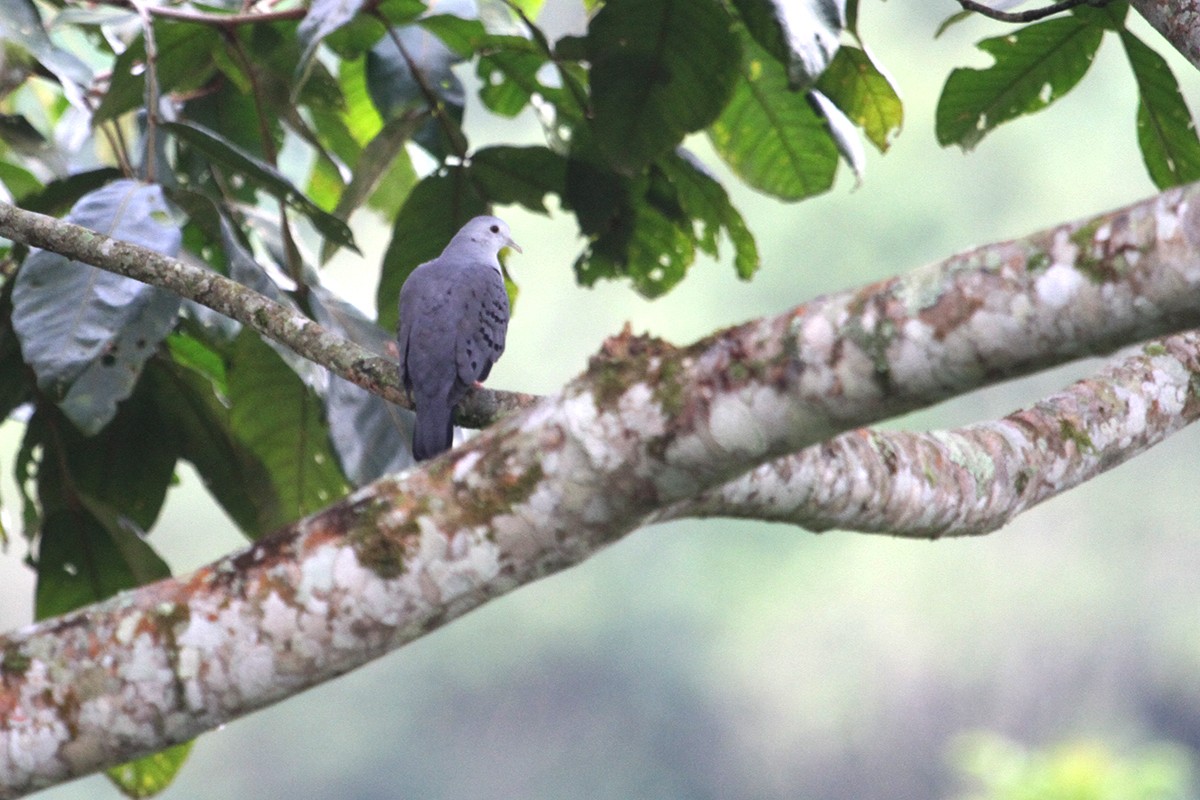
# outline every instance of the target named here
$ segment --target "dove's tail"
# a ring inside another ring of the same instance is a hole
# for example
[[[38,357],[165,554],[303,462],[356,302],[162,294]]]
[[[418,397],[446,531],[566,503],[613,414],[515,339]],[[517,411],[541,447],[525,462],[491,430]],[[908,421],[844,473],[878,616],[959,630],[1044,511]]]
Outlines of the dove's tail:
[[[414,425],[412,445],[413,456],[418,461],[429,459],[451,448],[453,433],[452,418],[453,404],[443,402],[426,403],[419,408]]]

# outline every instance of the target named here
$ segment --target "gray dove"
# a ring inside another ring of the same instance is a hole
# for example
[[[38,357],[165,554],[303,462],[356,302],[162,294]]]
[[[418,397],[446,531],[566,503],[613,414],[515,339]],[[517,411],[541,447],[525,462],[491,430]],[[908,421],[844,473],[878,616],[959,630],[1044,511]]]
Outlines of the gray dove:
[[[428,459],[451,448],[453,409],[469,389],[486,379],[493,365],[503,352],[510,310],[497,253],[506,246],[521,252],[504,221],[492,216],[479,216],[467,222],[454,236],[438,257],[417,267],[408,277],[400,291],[398,343],[400,379],[415,404],[416,417],[411,453],[417,461]]]

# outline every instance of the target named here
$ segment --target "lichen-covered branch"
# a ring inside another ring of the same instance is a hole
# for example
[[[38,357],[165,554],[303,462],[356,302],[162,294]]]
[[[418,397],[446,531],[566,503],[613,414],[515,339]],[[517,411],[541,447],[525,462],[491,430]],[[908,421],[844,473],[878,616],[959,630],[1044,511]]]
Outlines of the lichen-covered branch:
[[[652,521],[689,517],[736,517],[792,523],[814,531],[838,529],[912,537],[977,535],[997,530],[1024,511],[1125,462],[1163,440],[1200,417],[1200,332],[1192,331],[1147,343],[1137,354],[1118,361],[1095,376],[1002,419],[946,431],[922,433],[860,429],[761,466],[741,477],[655,514]]]
[[[1196,68],[1200,70],[1200,0],[1132,0],[1131,5],[1173,46]]]
[[[764,463],[877,419],[1077,355],[1105,351],[1121,343],[1200,325],[1200,216],[1189,188],[1080,224],[1065,225],[1023,240],[976,250],[900,279],[825,299],[721,332],[684,349],[627,333],[609,340],[584,374],[555,395],[490,427],[478,437],[418,470],[378,481],[324,511],[188,576],[160,582],[0,638],[0,796],[12,796],[159,749],[344,672],[444,624],[498,595],[586,558],[660,511],[728,482]],[[1102,436],[1081,422],[1070,439],[1078,450],[1096,446]],[[1163,414],[1191,404],[1164,390],[1157,394]]]
[[[0,202],[0,235],[33,247],[45,249],[111,272],[164,288],[238,321],[355,384],[403,407],[413,407],[399,383],[396,365],[327,330],[304,315],[222,275],[70,223]],[[478,427],[491,423],[500,415],[532,404],[536,397],[509,392],[499,393],[479,388],[468,395],[460,405],[456,419],[460,425]]]

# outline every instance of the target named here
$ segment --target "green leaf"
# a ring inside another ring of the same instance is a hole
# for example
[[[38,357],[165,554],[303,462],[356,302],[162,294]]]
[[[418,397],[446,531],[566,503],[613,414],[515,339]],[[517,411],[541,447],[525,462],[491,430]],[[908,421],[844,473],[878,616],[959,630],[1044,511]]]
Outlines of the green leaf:
[[[23,205],[23,198],[37,193],[42,190],[43,184],[30,172],[24,168],[8,162],[0,161],[0,184],[11,196],[15,200]]]
[[[882,73],[866,51],[860,48],[847,45],[842,47],[819,79],[817,87],[863,131],[869,141],[881,152],[886,152],[892,141],[899,133],[903,124],[903,104],[889,78]]]
[[[158,358],[151,362],[144,377],[158,413],[176,441],[179,455],[193,465],[210,493],[243,533],[253,539],[272,531],[281,524],[281,502],[274,482],[264,463],[233,433],[228,405],[222,398],[226,381],[226,365],[217,354],[192,337],[177,335],[168,340],[172,359]]]
[[[519,204],[532,211],[549,214],[543,199],[547,193],[562,195],[565,190],[565,158],[543,146],[516,147],[510,146],[495,146],[480,150],[472,155],[467,171],[490,201],[504,205]]]
[[[1138,87],[1139,99],[1137,118],[1138,141],[1148,173],[1158,188],[1163,189],[1200,179],[1200,147],[1193,118],[1181,94],[1175,77],[1165,59],[1130,32],[1124,29],[1120,35]]]
[[[686,134],[710,125],[725,105],[736,81],[740,52],[729,12],[716,0],[609,0],[590,22],[587,39],[593,113],[593,132],[599,149],[615,169],[628,175],[638,174],[653,161],[678,145]]]
[[[415,186],[395,220],[391,240],[383,258],[382,273],[376,296],[377,316],[380,325],[390,330],[396,327],[398,320],[398,300],[400,289],[407,277],[418,265],[436,257],[466,220],[489,211],[487,202],[462,168],[451,168],[445,171],[428,176]]]
[[[344,495],[348,488],[331,447],[320,401],[274,351],[253,332],[244,329],[236,339],[230,354],[228,370],[230,414],[230,427],[233,433],[265,466],[273,484],[278,506],[259,510],[269,518],[267,528],[272,529],[294,521],[327,505]]]
[[[629,238],[619,235],[602,237],[592,242],[589,248],[575,263],[576,277],[583,286],[591,286],[601,278],[629,277],[638,292],[650,299],[662,296],[681,281],[695,258],[695,245],[688,231],[681,229],[660,210],[646,201],[634,205]]]
[[[39,192],[21,199],[21,206],[27,210],[59,217],[82,197],[122,178],[122,173],[118,169],[110,167],[102,167],[97,169],[76,173],[50,181]]]
[[[248,178],[254,186],[268,192],[309,219],[321,235],[340,246],[359,252],[349,228],[343,221],[323,210],[307,197],[274,167],[255,157],[216,132],[192,122],[163,123],[163,128],[213,161]]]
[[[709,136],[720,157],[745,181],[754,188],[785,200],[797,200],[826,191],[832,186],[838,162],[838,154],[826,122],[813,108],[806,96],[792,91],[784,67],[744,34],[742,73],[727,107],[709,129]]]
[[[129,798],[148,798],[160,793],[170,785],[186,760],[194,742],[190,741],[166,749],[160,752],[108,769],[105,774]]]
[[[844,23],[844,3],[840,0],[732,0],[751,36],[772,56],[785,66],[790,87],[794,89],[809,89],[827,67],[839,49],[839,39]]]
[[[721,183],[707,172],[701,163],[686,151],[680,150],[659,161],[658,165],[675,188],[680,206],[689,217],[700,222],[703,232],[696,244],[716,258],[719,254],[717,245],[718,235],[723,229],[735,249],[734,264],[738,277],[748,281],[761,265],[755,240]]]
[[[41,250],[30,255],[19,270],[13,290],[13,327],[20,338],[25,359],[37,375],[39,388],[57,402],[79,429],[90,434],[101,430],[117,413],[117,403],[129,396],[146,359],[174,325],[181,300],[167,291]],[[182,233],[170,218],[160,187],[122,179],[82,197],[67,216],[67,220],[118,239],[146,247],[171,257],[179,251]]]
[[[214,26],[174,21],[157,21],[154,26],[156,57],[154,64],[160,95],[174,90],[193,89],[208,83],[215,71],[211,54],[220,47],[220,34]],[[95,113],[94,122],[98,123],[112,119],[132,110],[145,107],[146,52],[144,38],[139,36],[117,59],[112,72],[112,80]]]
[[[993,56],[995,63],[987,69],[960,68],[953,70],[943,89],[936,113],[936,136],[942,146],[957,145],[966,150],[972,149],[985,135],[998,126],[1017,117],[1041,110],[1065,94],[1079,82],[1092,64],[1105,29],[1075,15],[1070,15],[1032,24],[1005,36],[986,39],[978,43],[979,48]]]
[[[493,37],[486,52],[481,54],[477,66],[477,74],[481,81],[480,98],[489,109],[502,116],[513,117],[522,111],[530,102],[535,93],[551,101],[561,94],[561,89],[544,85],[539,79],[539,71],[547,62],[547,56],[536,44],[521,37]]]

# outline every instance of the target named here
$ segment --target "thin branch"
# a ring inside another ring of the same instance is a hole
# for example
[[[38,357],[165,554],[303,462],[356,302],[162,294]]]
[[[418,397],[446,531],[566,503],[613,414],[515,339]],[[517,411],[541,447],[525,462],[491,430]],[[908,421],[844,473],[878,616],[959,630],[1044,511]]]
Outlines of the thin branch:
[[[1044,7],[1018,12],[1008,12],[996,9],[986,4],[972,0],[958,0],[964,10],[976,12],[984,16],[1000,21],[1012,23],[1025,23],[1039,20],[1084,4],[1097,5],[1096,0],[1061,0]]]
[[[109,271],[164,288],[236,320],[326,368],[338,376],[405,408],[413,407],[400,385],[395,363],[375,355],[356,344],[327,331],[311,319],[221,275],[57,219],[0,203],[0,235],[36,247],[46,249]],[[501,414],[534,404],[535,398],[527,395],[479,389],[472,392],[458,407],[456,420],[463,426],[478,427],[493,421]]]
[[[762,466],[737,479],[656,514],[651,521],[693,517],[731,517],[791,523],[813,531],[838,529],[915,538],[979,535],[999,529],[1030,508],[1114,468],[1159,443],[1200,417],[1200,330],[1158,339],[1062,392],[1000,419],[947,431],[920,433],[861,429]]]

